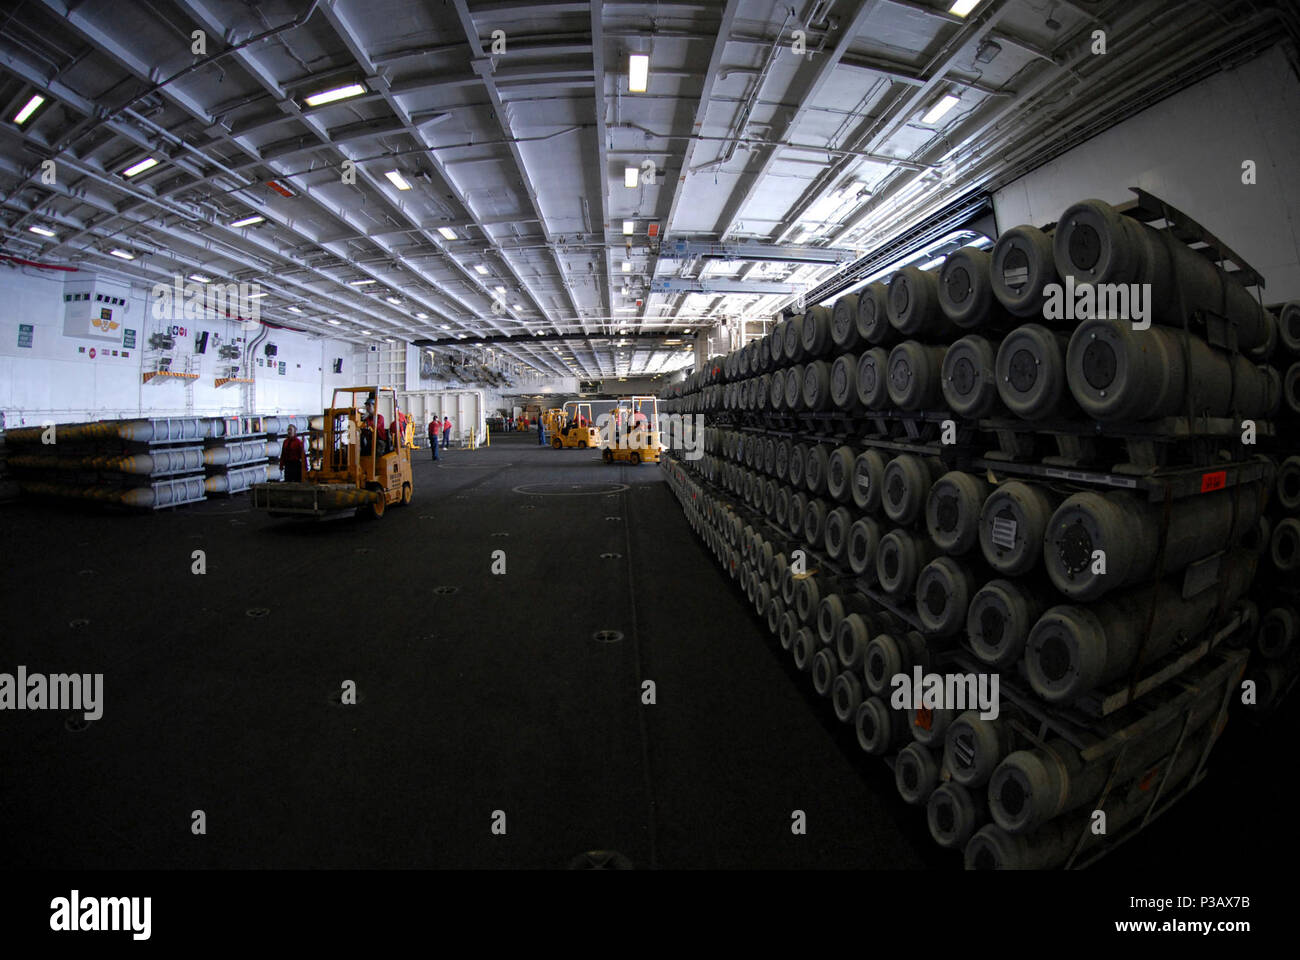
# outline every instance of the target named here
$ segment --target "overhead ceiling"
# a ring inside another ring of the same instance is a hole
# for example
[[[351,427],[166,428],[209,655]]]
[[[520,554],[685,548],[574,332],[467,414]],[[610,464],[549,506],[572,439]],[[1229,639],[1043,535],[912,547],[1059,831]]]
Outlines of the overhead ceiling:
[[[690,361],[690,347],[664,341],[772,314],[906,227],[965,194],[998,186],[1234,57],[1244,56],[1276,36],[1279,4],[1145,0],[982,0],[965,17],[949,11],[954,0],[814,0],[791,7],[773,0],[710,2],[469,2],[465,0],[114,0],[110,3],[26,0],[0,16],[0,232],[4,253],[46,263],[70,263],[151,283],[198,271],[215,280],[261,284],[263,317],[314,333],[353,340],[491,340],[515,361],[546,373],[597,377],[666,372]],[[629,91],[629,55],[650,56],[646,92]],[[360,95],[313,107],[307,97],[354,84]],[[38,93],[46,101],[20,124],[13,118]],[[149,156],[159,163],[131,177],[122,172]],[[941,118],[927,116],[944,97],[955,98]],[[1106,32],[1107,53],[1095,53],[1097,30]]]

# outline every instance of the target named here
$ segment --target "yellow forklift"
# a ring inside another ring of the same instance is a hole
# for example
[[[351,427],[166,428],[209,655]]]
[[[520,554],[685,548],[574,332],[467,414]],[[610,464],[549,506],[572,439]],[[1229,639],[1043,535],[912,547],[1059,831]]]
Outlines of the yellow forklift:
[[[553,449],[578,448],[597,448],[600,443],[599,431],[595,428],[591,402],[568,401],[560,408],[548,409],[544,415],[544,426],[551,438],[550,442]]]
[[[659,463],[663,446],[659,423],[658,398],[651,396],[634,396],[620,399],[610,412],[606,431],[601,434],[602,459],[605,463],[626,462],[635,465],[645,462]]]
[[[253,508],[266,510],[271,516],[322,519],[353,511],[357,516],[372,519],[382,518],[387,506],[409,504],[413,494],[410,448],[397,436],[395,390],[389,387],[361,386],[335,389],[331,404],[320,419],[312,417],[307,470],[302,483],[267,482],[252,486]],[[377,429],[381,417],[384,429]]]

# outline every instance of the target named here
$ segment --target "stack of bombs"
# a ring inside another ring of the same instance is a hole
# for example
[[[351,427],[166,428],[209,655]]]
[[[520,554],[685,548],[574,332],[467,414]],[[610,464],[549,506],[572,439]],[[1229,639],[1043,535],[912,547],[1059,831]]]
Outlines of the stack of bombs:
[[[1011,417],[1043,429],[1073,420],[1096,428],[1176,417],[1270,420],[1282,407],[1283,377],[1268,362],[1279,347],[1279,323],[1236,280],[1170,237],[1095,200],[1069,208],[1051,234],[1026,226],[1005,232],[989,252],[967,246],[948,257],[938,275],[912,268],[792,319],[664,392],[668,411],[706,414],[705,455],[697,461],[669,460],[664,467],[692,522],[841,721],[852,725],[864,752],[893,757],[900,795],[927,810],[931,833],[942,846],[966,850],[967,866],[1059,866],[1069,859],[1079,818],[1111,772],[1110,764],[1086,763],[1063,741],[1032,763],[1010,720],[1020,719],[1004,697],[998,721],[937,710],[911,713],[889,707],[891,677],[945,668],[954,650],[1033,692],[1043,712],[1071,711],[1222,624],[1250,622],[1248,595],[1271,539],[1264,512],[1277,473],[1266,459],[1260,480],[1162,505],[1130,491],[980,475],[953,468],[956,451],[931,444],[878,441],[880,423],[948,419],[978,429],[980,420]],[[1113,317],[1069,321],[1059,314],[1051,286],[1150,284],[1149,327]],[[1127,773],[1144,775],[1171,757],[1172,741],[1161,727],[1128,754]],[[1112,830],[1144,812],[1145,787],[1115,782]],[[1206,313],[1227,320],[1236,351],[1213,346],[1185,318]],[[1199,745],[1218,737],[1217,711],[1196,705]],[[1221,442],[1224,466],[1256,458],[1234,434]],[[1195,770],[1180,750],[1167,770],[1170,793]],[[1153,709],[1171,692],[1156,686],[1133,709]],[[1187,684],[1215,666],[1208,657],[1179,674]],[[791,567],[795,550],[806,552],[808,576]],[[867,418],[877,430],[854,429]]]
[[[275,437],[291,424],[306,431],[309,417],[269,416],[252,421],[266,433],[251,435],[236,432],[241,418],[200,417],[98,421],[23,428],[7,431],[6,440],[15,450],[8,459],[26,495],[87,501],[143,509],[160,509],[204,500],[209,495],[235,495],[268,478],[268,471],[278,475],[278,468],[267,461],[279,456],[280,440]]]
[[[1283,308],[1279,319],[1280,351],[1291,362],[1283,379],[1287,403],[1279,417],[1270,451],[1278,463],[1276,489],[1268,513],[1272,537],[1256,593],[1261,614],[1248,676],[1255,682],[1255,712],[1262,717],[1277,708],[1287,691],[1295,687],[1300,670],[1300,457],[1295,453],[1300,432],[1300,409],[1293,399],[1300,388],[1300,304],[1292,303]]]
[[[1013,417],[1031,423],[1077,421],[1126,424],[1176,417],[1270,419],[1278,410],[1284,393],[1282,374],[1267,362],[1278,348],[1278,320],[1230,276],[1165,232],[1118,213],[1103,201],[1090,200],[1069,207],[1052,234],[1026,225],[1003,232],[990,252],[969,245],[949,254],[938,273],[905,266],[890,278],[781,322],[767,335],[715,361],[665,392],[669,412],[790,414],[836,412],[851,416],[877,412],[945,412],[967,420]],[[1183,320],[1206,312],[1230,321],[1236,353],[1212,346]],[[1093,298],[1091,309],[1070,293],[1102,284],[1150,289],[1150,297]],[[1151,326],[1120,317],[1075,319],[1083,308],[1095,311],[1118,305],[1133,315],[1141,305]],[[1286,402],[1300,411],[1300,363],[1286,369]]]

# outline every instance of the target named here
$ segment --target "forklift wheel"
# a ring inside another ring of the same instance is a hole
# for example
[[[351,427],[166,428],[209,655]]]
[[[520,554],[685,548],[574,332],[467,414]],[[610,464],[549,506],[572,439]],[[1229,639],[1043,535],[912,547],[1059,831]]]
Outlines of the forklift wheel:
[[[629,457],[630,461],[633,465],[639,465],[641,462],[641,456],[638,451],[631,452]]]
[[[602,458],[605,463],[612,463],[614,459],[613,450],[607,448],[602,451]]]
[[[377,520],[382,518],[385,512],[386,504],[383,491],[378,484],[371,484],[367,489],[374,491],[378,494],[378,498],[373,502],[357,508],[356,515],[361,518],[369,520]]]
[[[561,449],[563,445],[562,440],[558,437],[552,438],[551,444],[554,449]]]
[[[584,449],[588,447],[586,441],[580,440],[577,445],[579,449]]]
[[[401,505],[408,505],[411,501],[413,492],[411,483],[403,483],[400,502]]]

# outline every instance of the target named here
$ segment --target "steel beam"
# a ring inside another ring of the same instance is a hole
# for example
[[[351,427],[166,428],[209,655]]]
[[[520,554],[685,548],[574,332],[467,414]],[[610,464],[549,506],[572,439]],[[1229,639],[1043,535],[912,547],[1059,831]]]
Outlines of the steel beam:
[[[799,287],[795,285],[778,283],[735,280],[723,278],[686,278],[666,277],[651,279],[650,286],[650,293],[692,293],[725,294],[780,295],[796,293]]]
[[[725,241],[678,240],[666,245],[667,249],[661,248],[660,257],[667,259],[688,259],[694,257],[725,260],[836,264],[851,259],[853,255],[851,251],[796,245],[779,245],[749,241]]]

